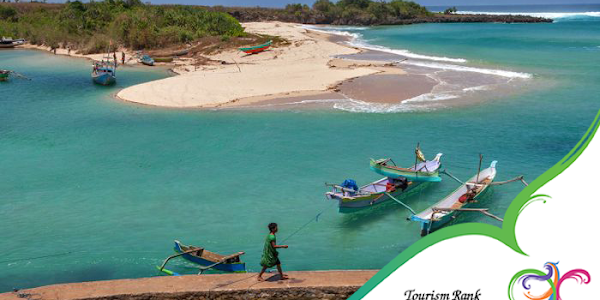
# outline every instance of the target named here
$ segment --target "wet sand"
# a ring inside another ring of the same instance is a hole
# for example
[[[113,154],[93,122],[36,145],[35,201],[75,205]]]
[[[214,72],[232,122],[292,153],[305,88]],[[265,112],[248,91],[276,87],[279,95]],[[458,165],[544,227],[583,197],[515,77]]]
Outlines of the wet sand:
[[[345,81],[338,85],[337,89],[344,95],[350,98],[368,102],[381,103],[400,103],[405,100],[413,98],[423,94],[430,93],[438,83],[434,80],[424,75],[403,75],[377,74],[353,79]]]

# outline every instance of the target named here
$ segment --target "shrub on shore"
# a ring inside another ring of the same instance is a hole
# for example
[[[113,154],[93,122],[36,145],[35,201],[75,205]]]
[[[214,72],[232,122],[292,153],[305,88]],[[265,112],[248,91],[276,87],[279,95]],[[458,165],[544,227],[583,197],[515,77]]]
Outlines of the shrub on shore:
[[[144,4],[139,0],[105,0],[86,3],[75,1],[64,4],[18,3],[0,3],[0,35],[24,38],[35,44],[42,44],[53,47],[62,46],[80,50],[85,53],[94,53],[106,51],[110,44],[120,45],[134,49],[149,49],[190,42],[203,37],[214,36],[226,38],[242,36],[245,34],[239,22],[227,13],[207,10],[201,7],[174,5],[157,6]]]

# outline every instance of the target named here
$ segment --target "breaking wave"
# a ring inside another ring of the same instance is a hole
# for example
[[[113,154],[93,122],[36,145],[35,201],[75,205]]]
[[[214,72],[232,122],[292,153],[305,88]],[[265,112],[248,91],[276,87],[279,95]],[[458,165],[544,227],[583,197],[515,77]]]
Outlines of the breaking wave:
[[[428,107],[422,107],[412,106],[401,103],[396,104],[380,103],[367,102],[359,100],[347,98],[345,101],[334,104],[333,108],[344,111],[356,113],[396,113],[405,112],[424,111],[431,110],[434,108]]]
[[[433,101],[438,101],[454,99],[459,97],[458,95],[454,95],[449,93],[445,94],[446,93],[427,93],[405,100],[403,100],[402,103],[426,102]]]
[[[392,49],[387,47],[375,45],[370,44],[360,39],[357,39],[351,43],[353,46],[364,49],[378,51],[383,52],[400,55],[406,57],[425,60],[438,61],[450,62],[457,63],[464,63],[468,60],[461,58],[452,58],[426,55],[418,54],[402,49]]]
[[[553,19],[571,18],[584,17],[600,17],[600,12],[490,12],[468,11],[459,11],[456,13],[463,14],[475,14],[498,15],[522,15],[526,16],[539,17]]]
[[[491,69],[472,67],[459,65],[436,63],[427,62],[419,61],[405,61],[401,63],[415,66],[431,68],[437,69],[458,71],[461,72],[474,72],[483,74],[492,75],[510,78],[516,78],[529,79],[534,75],[526,73],[510,71],[495,69]]]
[[[389,53],[410,58],[417,59],[417,61],[411,60],[402,62],[402,63],[416,66],[439,69],[446,70],[451,70],[463,72],[474,72],[483,74],[500,76],[510,78],[520,78],[527,79],[532,77],[532,74],[517,72],[494,69],[479,68],[460,65],[439,63],[439,62],[456,63],[466,63],[468,60],[461,58],[452,58],[417,54],[404,49],[393,49],[383,46],[371,44],[362,39],[362,34],[339,30],[345,28],[348,30],[355,30],[355,27],[321,27],[306,25],[302,27],[304,28],[325,33],[351,37],[350,44],[358,48]]]

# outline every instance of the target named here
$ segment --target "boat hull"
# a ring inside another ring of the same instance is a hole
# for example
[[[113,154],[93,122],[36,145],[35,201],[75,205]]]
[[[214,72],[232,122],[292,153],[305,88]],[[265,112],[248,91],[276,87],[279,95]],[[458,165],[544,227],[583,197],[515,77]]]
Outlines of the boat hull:
[[[20,40],[14,40],[11,42],[6,42],[0,43],[0,48],[14,48],[16,47],[24,44],[24,41]]]
[[[343,213],[350,212],[374,206],[392,200],[385,191],[380,191],[365,195],[351,196],[346,195],[340,192],[326,192],[326,198],[339,202],[338,203],[339,212]],[[399,197],[407,194],[423,183],[424,182],[409,182],[407,187],[404,191],[400,189],[396,189],[396,191],[389,193],[394,197]],[[387,179],[383,179],[361,188],[361,190],[374,184],[378,184],[383,187],[387,183]]]
[[[379,174],[387,177],[396,178],[405,178],[412,181],[421,182],[441,182],[442,180],[437,171],[431,173],[400,170],[385,166],[380,165],[373,162],[371,162],[370,169],[375,172]]]
[[[97,74],[99,75],[92,74],[92,79],[94,83],[101,85],[108,86],[106,85],[111,85],[116,83],[116,77],[113,75],[106,73],[102,73],[104,74]]]
[[[264,44],[252,47],[243,48],[239,48],[239,50],[248,54],[253,54],[265,51],[271,47],[272,41],[270,41]]]
[[[413,216],[410,220],[420,222],[421,235],[424,236],[430,233],[443,227],[449,223],[457,217],[461,212],[455,212],[450,214],[447,214],[440,218],[433,221],[430,226],[430,220],[423,219]],[[486,189],[475,197],[474,196],[474,200],[478,200],[487,194],[490,188],[486,188]],[[462,208],[468,208],[472,206],[472,203],[467,203],[462,206]]]
[[[432,208],[468,208],[472,206],[474,202],[467,201],[463,203],[459,201],[461,195],[464,195],[467,190],[467,184],[463,184],[451,194],[439,202],[419,214],[411,216],[411,221],[415,221],[420,223],[421,236],[424,236],[444,226],[454,219],[462,212],[458,211],[453,211],[446,213],[436,213]],[[479,174],[467,181],[469,183],[476,183],[483,185],[482,187],[472,199],[477,200],[484,196],[489,190],[490,185],[493,181],[496,175],[496,161],[494,161],[488,169],[484,170]]]
[[[226,272],[245,273],[246,271],[245,263],[238,263],[228,264],[224,263],[214,266],[213,269],[214,269]],[[182,257],[190,262],[204,266],[209,266],[215,263],[214,261],[210,261],[199,257],[188,254],[183,254]],[[175,242],[174,250],[178,253],[182,253],[184,252],[181,247],[179,243]]]
[[[7,81],[8,81],[9,78],[9,74],[0,74],[0,82]]]

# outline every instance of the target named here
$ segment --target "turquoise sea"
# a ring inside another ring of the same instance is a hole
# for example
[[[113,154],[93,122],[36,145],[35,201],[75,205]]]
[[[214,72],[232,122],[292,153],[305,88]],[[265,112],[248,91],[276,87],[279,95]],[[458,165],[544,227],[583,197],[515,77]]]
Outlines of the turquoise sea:
[[[451,58],[462,62],[421,60],[426,63],[440,63],[529,74],[530,78],[507,78],[498,95],[471,105],[387,112],[352,112],[347,109],[240,110],[212,111],[163,109],[120,102],[112,97],[122,87],[168,76],[164,69],[121,68],[118,87],[106,88],[91,84],[89,61],[56,56],[41,52],[24,50],[0,51],[0,68],[15,70],[33,80],[14,79],[0,86],[0,292],[54,283],[155,276],[155,266],[171,253],[174,238],[221,253],[246,252],[244,258],[250,271],[257,271],[268,222],[280,223],[278,239],[291,247],[280,251],[284,270],[351,269],[378,269],[420,238],[418,224],[405,221],[409,211],[392,202],[354,213],[340,214],[334,202],[324,199],[325,182],[339,183],[350,177],[363,184],[380,178],[368,169],[369,158],[393,157],[396,162],[412,164],[414,147],[419,141],[427,157],[443,152],[444,166],[463,180],[477,173],[478,153],[484,154],[484,165],[498,159],[498,181],[523,174],[529,182],[560,160],[582,136],[600,107],[600,18],[592,16],[564,17],[551,24],[430,24],[344,29],[359,34],[364,43],[426,56]],[[523,186],[516,184],[495,187],[480,204],[501,217]],[[429,206],[457,187],[457,183],[446,177],[443,182],[404,200],[417,211]],[[500,225],[497,221],[477,215],[462,215],[455,222],[483,222]],[[193,273],[193,267],[180,261],[171,266],[175,271]]]

